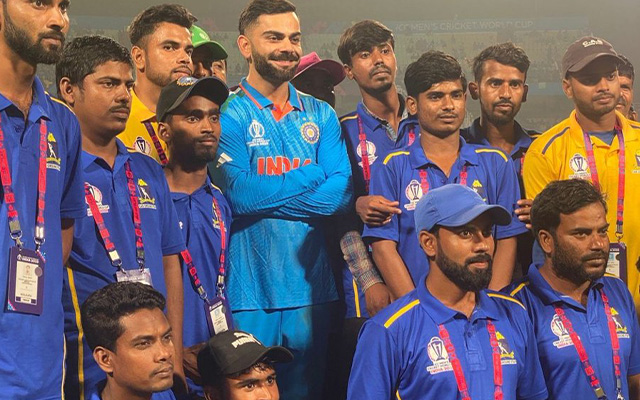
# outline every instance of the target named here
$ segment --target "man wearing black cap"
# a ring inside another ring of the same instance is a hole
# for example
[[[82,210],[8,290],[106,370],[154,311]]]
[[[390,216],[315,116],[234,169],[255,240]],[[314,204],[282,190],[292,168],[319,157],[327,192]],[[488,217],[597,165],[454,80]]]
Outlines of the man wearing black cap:
[[[167,144],[172,156],[164,170],[187,249],[182,255],[182,273],[184,289],[184,332],[183,341],[185,346],[184,365],[187,376],[192,379],[188,381],[191,390],[202,396],[201,388],[193,382],[198,380],[196,364],[197,352],[210,336],[222,329],[229,329],[232,324],[220,307],[227,307],[224,288],[225,267],[224,263],[225,251],[231,225],[231,211],[227,202],[218,188],[211,183],[207,174],[207,164],[215,158],[221,131],[220,124],[220,108],[228,96],[228,87],[216,77],[195,78],[183,76],[162,89],[157,108],[160,136]]]
[[[190,30],[192,42],[194,49],[191,56],[193,64],[193,76],[199,78],[211,76],[215,76],[226,83],[226,61],[228,54],[221,44],[210,39],[209,35],[201,28],[193,24]],[[216,67],[216,62],[222,62],[225,67],[224,71]]]
[[[633,295],[637,309],[640,304],[639,280],[640,275],[635,265],[640,256],[640,209],[636,205],[640,203],[640,142],[640,126],[616,110],[620,95],[620,84],[618,70],[621,61],[610,43],[598,37],[584,37],[570,45],[562,59],[563,89],[567,97],[575,103],[575,109],[568,118],[541,135],[532,145],[526,155],[523,172],[527,198],[534,199],[551,181],[575,178],[590,180],[606,196],[608,208],[607,221],[610,225],[608,232],[610,241],[610,260],[607,270],[625,281]],[[534,261],[543,262],[538,257],[534,256]]]
[[[281,346],[266,347],[251,334],[240,331],[226,331],[211,338],[203,349],[199,352],[197,362],[207,400],[253,400],[264,399],[279,400],[279,393],[276,378],[276,374],[273,364],[279,362],[289,362],[293,360],[292,352]]]

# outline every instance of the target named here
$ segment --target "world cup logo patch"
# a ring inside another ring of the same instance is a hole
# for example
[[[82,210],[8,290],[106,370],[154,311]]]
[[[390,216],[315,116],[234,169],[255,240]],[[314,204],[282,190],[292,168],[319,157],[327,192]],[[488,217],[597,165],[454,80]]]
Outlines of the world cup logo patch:
[[[415,209],[417,203],[423,195],[421,184],[417,180],[413,179],[405,189],[405,197],[409,200],[409,204],[404,204],[404,208],[410,211]]]
[[[302,137],[306,142],[310,144],[314,144],[318,142],[319,138],[319,128],[315,123],[311,122],[305,122],[301,127],[301,133]]]
[[[150,155],[151,152],[151,148],[148,142],[142,138],[143,137],[138,136],[135,141],[134,144],[134,150],[138,152],[146,155]]]
[[[452,366],[449,360],[449,356],[444,343],[440,337],[432,337],[427,345],[427,354],[432,363],[433,364],[429,366],[425,369],[432,375],[453,370]]]

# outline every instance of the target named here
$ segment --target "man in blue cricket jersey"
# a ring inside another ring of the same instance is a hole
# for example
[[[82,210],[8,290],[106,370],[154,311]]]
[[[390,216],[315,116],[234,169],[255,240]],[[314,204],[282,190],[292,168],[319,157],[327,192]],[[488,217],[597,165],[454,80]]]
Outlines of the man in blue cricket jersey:
[[[500,150],[484,146],[468,144],[459,136],[459,129],[465,115],[466,81],[459,64],[453,57],[438,51],[431,51],[424,54],[407,68],[404,82],[408,92],[407,105],[410,113],[415,116],[411,122],[420,138],[407,149],[391,153],[373,170],[369,194],[380,195],[391,200],[399,201],[402,214],[394,215],[389,223],[379,226],[366,225],[363,236],[371,242],[374,260],[395,299],[413,290],[418,279],[428,270],[429,261],[423,256],[418,244],[413,219],[414,210],[419,199],[431,189],[450,183],[458,183],[471,187],[489,204],[499,204],[513,214],[516,202],[520,197],[517,177],[511,160]],[[498,226],[493,234],[497,241],[494,257],[496,267],[489,288],[499,289],[510,283],[515,261],[517,235],[526,231],[526,226],[515,218],[507,226]]]
[[[97,366],[83,337],[79,306],[92,292],[112,282],[132,280],[150,284],[167,297],[167,316],[175,331],[177,357],[176,373],[181,376],[183,294],[182,277],[178,253],[184,249],[184,241],[179,231],[177,217],[162,169],[152,158],[139,153],[129,153],[117,136],[125,127],[131,106],[132,64],[129,52],[114,40],[101,36],[83,36],[75,39],[68,44],[56,68],[59,94],[77,115],[83,137],[81,162],[85,181],[85,214],[77,220],[71,256],[65,272],[62,299],[65,309],[65,332],[67,343],[67,374],[64,393],[68,399],[84,399],[105,373]]]
[[[580,180],[553,181],[534,199],[531,214],[534,233],[545,255],[543,265],[531,265],[527,277],[506,290],[526,305],[536,333],[538,350],[550,397],[554,399],[640,399],[640,332],[633,300],[624,281],[605,273],[608,259],[617,255],[609,252],[608,224],[606,218],[607,206],[602,194],[588,181]]]
[[[227,202],[218,188],[212,184],[207,174],[207,163],[214,160],[218,146],[220,134],[220,108],[229,95],[228,87],[216,77],[206,77],[198,80],[192,77],[182,77],[162,89],[157,108],[160,137],[165,141],[172,156],[164,170],[189,254],[183,254],[182,273],[184,289],[184,321],[183,326],[184,366],[190,389],[202,397],[203,391],[193,380],[199,381],[197,370],[197,353],[212,334],[208,325],[209,306],[213,306],[216,296],[223,294],[225,272],[224,253],[227,246],[231,223],[231,211]]]
[[[267,345],[282,345],[292,350],[296,361],[278,367],[281,377],[283,398],[312,399],[321,397],[329,324],[337,295],[326,247],[325,231],[326,217],[347,212],[351,198],[350,167],[336,115],[328,104],[296,91],[288,81],[293,77],[301,55],[300,26],[294,5],[285,0],[254,0],[244,9],[240,16],[238,45],[241,53],[249,63],[249,73],[222,108],[222,131],[217,172],[234,216],[228,256],[229,262],[228,296],[238,328],[253,334]]]
[[[90,400],[132,399],[141,400],[176,400],[170,389],[173,383],[174,357],[173,330],[163,312],[166,303],[164,297],[150,286],[137,282],[122,282],[110,284],[92,293],[81,306],[81,321],[85,328],[86,338],[96,363],[106,374],[105,379],[99,383],[86,399]]]
[[[429,191],[415,206],[415,224],[421,248],[430,262],[429,272],[418,280],[417,288],[390,305],[365,323],[360,335],[349,384],[348,399],[387,400],[392,398],[405,399],[515,399],[540,400],[548,398],[538,357],[533,329],[523,305],[511,297],[485,289],[491,280],[494,243],[493,224],[508,225],[512,218],[510,212],[498,205],[488,205],[473,189],[457,184],[449,184]]]
[[[524,187],[522,177],[522,165],[525,154],[534,139],[540,134],[536,131],[524,129],[515,119],[522,105],[526,101],[528,89],[526,78],[530,62],[524,50],[510,42],[488,46],[473,59],[474,81],[469,83],[469,91],[472,98],[480,103],[481,116],[473,121],[472,125],[460,130],[460,135],[469,143],[477,144],[499,148],[512,159],[517,173],[521,195],[524,196]],[[520,268],[515,271],[518,275],[525,274],[531,262],[531,254],[534,241],[532,234],[528,231],[518,236],[517,259]],[[516,213],[521,221],[528,224],[531,199],[519,199]]]
[[[3,1],[0,10],[0,135],[1,150],[0,154],[2,190],[0,197],[0,264],[0,296],[3,310],[0,315],[0,393],[6,399],[61,399],[64,370],[64,315],[61,303],[63,262],[68,258],[73,237],[74,219],[84,214],[82,181],[80,130],[77,120],[68,109],[47,94],[36,74],[38,64],[53,64],[59,59],[69,27],[68,0],[52,0],[47,2]]]

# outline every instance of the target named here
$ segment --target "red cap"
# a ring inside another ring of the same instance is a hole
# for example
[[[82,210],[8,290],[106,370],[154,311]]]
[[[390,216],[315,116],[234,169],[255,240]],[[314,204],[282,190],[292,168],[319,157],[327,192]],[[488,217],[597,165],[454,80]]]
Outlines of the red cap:
[[[342,65],[338,62],[330,59],[322,60],[316,52],[311,52],[301,58],[294,77],[294,79],[307,70],[312,69],[321,69],[327,71],[333,79],[333,85],[335,86],[344,80],[346,74]]]

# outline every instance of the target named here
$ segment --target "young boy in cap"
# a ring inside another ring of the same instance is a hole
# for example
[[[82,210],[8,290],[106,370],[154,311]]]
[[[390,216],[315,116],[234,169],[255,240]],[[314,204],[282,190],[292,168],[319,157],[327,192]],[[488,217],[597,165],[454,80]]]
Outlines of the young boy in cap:
[[[266,347],[249,333],[238,331],[226,331],[211,338],[198,355],[198,366],[207,400],[248,400],[267,399],[279,400],[279,393],[276,378],[276,374],[273,364],[277,362],[289,362],[293,360],[292,352],[281,346]]]

